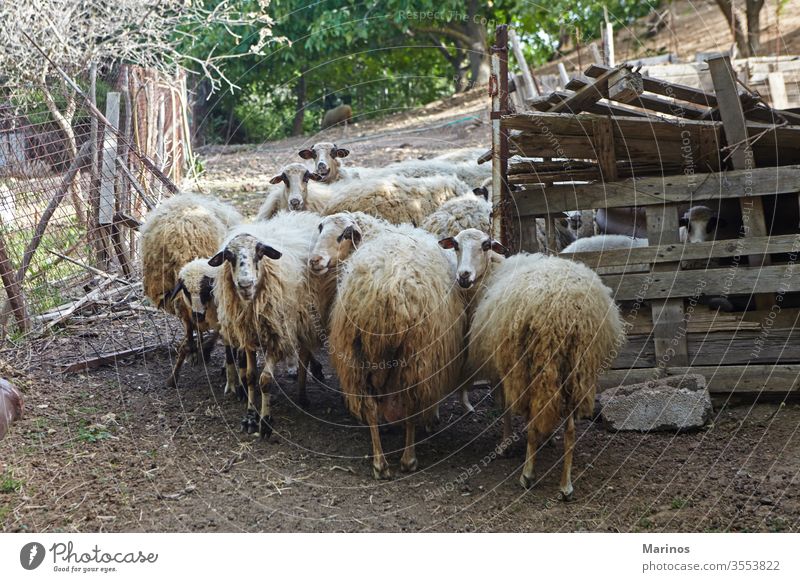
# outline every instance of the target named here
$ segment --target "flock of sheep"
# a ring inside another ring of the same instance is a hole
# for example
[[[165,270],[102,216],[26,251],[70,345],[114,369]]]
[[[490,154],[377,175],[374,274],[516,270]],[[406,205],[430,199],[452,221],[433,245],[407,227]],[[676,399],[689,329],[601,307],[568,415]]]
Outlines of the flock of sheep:
[[[144,290],[150,301],[181,319],[187,331],[168,383],[174,385],[186,356],[206,357],[220,337],[226,352],[226,394],[237,394],[248,402],[241,429],[267,437],[273,430],[269,391],[278,362],[297,369],[298,403],[309,406],[306,390],[308,374],[322,380],[321,366],[315,356],[324,351],[335,369],[348,411],[371,428],[373,476],[380,479],[391,476],[381,444],[380,425],[402,423],[406,432],[400,470],[416,470],[415,429],[435,422],[441,402],[458,391],[466,413],[471,411],[468,389],[479,379],[495,387],[503,408],[503,439],[497,451],[502,454],[511,442],[511,414],[523,415],[527,422],[527,455],[520,481],[525,488],[533,485],[536,448],[562,425],[564,429],[564,464],[559,494],[566,500],[572,498],[571,467],[576,418],[592,413],[598,373],[612,361],[625,335],[619,310],[597,274],[582,264],[556,256],[523,253],[508,257],[505,248],[491,237],[492,208],[488,183],[489,168],[474,162],[480,152],[462,150],[438,158],[395,163],[379,169],[342,166],[348,150],[327,142],[300,151],[301,162],[288,164],[274,177],[257,217],[247,221],[231,205],[205,195],[177,194],[152,211],[141,229]],[[575,239],[567,216],[560,227]]]

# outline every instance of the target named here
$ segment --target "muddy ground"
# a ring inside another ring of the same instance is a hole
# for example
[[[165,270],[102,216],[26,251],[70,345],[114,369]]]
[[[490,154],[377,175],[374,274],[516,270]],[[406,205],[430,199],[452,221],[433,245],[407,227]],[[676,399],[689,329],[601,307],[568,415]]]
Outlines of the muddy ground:
[[[472,392],[477,413],[465,417],[454,397],[443,406],[441,423],[431,435],[419,434],[419,472],[382,483],[372,480],[369,459],[369,433],[344,410],[336,380],[327,364],[327,385],[310,384],[311,409],[298,408],[293,381],[282,374],[272,392],[276,433],[266,442],[239,432],[243,404],[221,398],[223,351],[218,348],[208,366],[185,366],[178,389],[164,388],[177,336],[176,326],[161,315],[103,321],[0,350],[3,371],[25,390],[27,415],[0,445],[0,521],[3,531],[245,531],[514,531],[797,531],[800,524],[800,405],[717,403],[712,427],[693,434],[611,434],[591,420],[581,421],[574,465],[575,501],[567,504],[557,501],[562,439],[542,447],[538,460],[539,483],[527,492],[516,483],[524,456],[524,438],[519,439],[509,459],[495,458],[491,453],[500,436],[499,417],[486,390]],[[353,163],[372,165],[489,142],[484,95],[480,92],[453,107],[403,114],[382,125],[364,123],[334,137],[352,150]],[[265,181],[310,138],[244,148],[211,147],[202,152],[207,172],[200,185],[254,211]],[[84,374],[61,375],[61,366],[126,342],[163,347]],[[391,428],[383,435],[390,462],[397,471],[403,433]]]

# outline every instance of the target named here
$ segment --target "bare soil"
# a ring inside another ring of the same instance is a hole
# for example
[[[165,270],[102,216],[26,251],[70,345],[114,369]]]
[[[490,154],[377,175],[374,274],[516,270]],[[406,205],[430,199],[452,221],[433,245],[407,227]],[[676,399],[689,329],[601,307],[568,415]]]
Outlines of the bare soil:
[[[0,444],[0,525],[8,532],[99,531],[327,531],[798,531],[800,523],[800,405],[718,403],[712,427],[692,434],[611,434],[593,420],[581,421],[574,464],[575,502],[557,501],[562,441],[560,435],[541,447],[537,462],[539,481],[527,492],[517,482],[524,456],[524,437],[518,440],[509,459],[492,455],[500,435],[499,416],[486,389],[471,394],[477,413],[465,417],[454,397],[442,407],[442,422],[431,434],[419,434],[419,472],[380,483],[371,479],[369,433],[347,414],[331,367],[326,364],[327,384],[310,384],[311,409],[296,406],[294,382],[279,372],[272,396],[276,431],[267,442],[239,432],[244,404],[223,398],[222,349],[218,348],[207,366],[185,366],[178,389],[164,388],[179,335],[177,324],[163,315],[145,312],[142,317],[98,320],[0,350],[0,374],[8,376],[25,391],[26,415]],[[397,115],[382,122],[364,123],[326,136],[350,147],[353,164],[371,165],[489,143],[485,92],[475,91],[456,100]],[[322,138],[316,136],[251,147],[210,147],[202,152],[207,168],[199,186],[237,202],[246,212],[257,209],[267,180],[305,144]],[[98,353],[135,345],[162,346],[142,354],[87,373],[62,375],[61,367]],[[398,469],[402,432],[388,427],[383,441],[394,469]]]

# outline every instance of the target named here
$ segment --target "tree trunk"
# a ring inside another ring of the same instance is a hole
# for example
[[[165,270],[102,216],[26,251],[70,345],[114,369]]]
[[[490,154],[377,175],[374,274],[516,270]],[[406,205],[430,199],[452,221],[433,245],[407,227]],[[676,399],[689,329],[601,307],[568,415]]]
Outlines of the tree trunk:
[[[732,31],[737,48],[742,58],[750,56],[747,34],[746,36],[740,17],[733,9],[732,0],[716,0],[717,4],[725,17],[727,22]]]
[[[469,62],[470,76],[470,81],[473,86],[487,84],[489,80],[491,71],[489,54],[487,48],[487,42],[486,25],[481,23],[481,18],[479,12],[479,8],[482,4],[477,0],[469,0],[468,9],[468,20],[464,25],[464,31],[470,39],[470,44],[466,48]]]
[[[292,136],[299,136],[303,135],[303,125],[305,113],[306,87],[306,81],[304,76],[302,73],[298,80],[296,88],[296,95],[297,99],[296,104],[296,111],[293,123]]]
[[[749,52],[749,56],[757,56],[760,51],[760,13],[764,4],[764,0],[746,0],[747,37]]]

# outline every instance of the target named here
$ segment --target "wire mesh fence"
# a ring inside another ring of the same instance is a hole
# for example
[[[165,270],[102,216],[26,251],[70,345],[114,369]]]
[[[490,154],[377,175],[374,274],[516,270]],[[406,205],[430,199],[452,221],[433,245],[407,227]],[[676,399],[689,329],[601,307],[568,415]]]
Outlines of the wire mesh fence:
[[[0,302],[3,337],[17,337],[57,326],[83,308],[123,295],[138,285],[138,226],[149,208],[174,192],[187,167],[192,167],[185,77],[168,79],[157,72],[125,65],[98,73],[94,68],[74,74],[77,91],[66,77],[49,78],[39,85],[21,86],[0,85]]]

